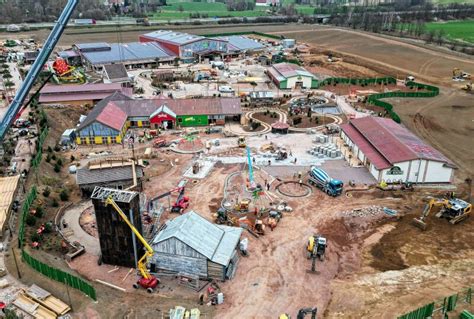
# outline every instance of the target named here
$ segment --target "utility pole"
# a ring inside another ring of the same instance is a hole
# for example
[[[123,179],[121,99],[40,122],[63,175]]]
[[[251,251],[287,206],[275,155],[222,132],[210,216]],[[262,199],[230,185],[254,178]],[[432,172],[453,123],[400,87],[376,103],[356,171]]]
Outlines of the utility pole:
[[[16,255],[13,247],[11,248],[14,259],[15,266],[17,271],[18,277],[19,279],[23,278],[21,276],[21,273],[20,273],[17,261]]]

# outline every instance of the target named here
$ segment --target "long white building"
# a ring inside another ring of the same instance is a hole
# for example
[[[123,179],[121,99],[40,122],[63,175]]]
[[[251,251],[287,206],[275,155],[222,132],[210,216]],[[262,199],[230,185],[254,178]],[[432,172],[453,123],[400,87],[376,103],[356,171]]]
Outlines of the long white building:
[[[439,151],[428,145],[407,129],[390,119],[374,117],[365,117],[351,120],[348,124],[341,125],[341,136],[352,152],[368,169],[378,182],[394,183],[399,181],[417,183],[449,183],[453,181],[455,165]]]

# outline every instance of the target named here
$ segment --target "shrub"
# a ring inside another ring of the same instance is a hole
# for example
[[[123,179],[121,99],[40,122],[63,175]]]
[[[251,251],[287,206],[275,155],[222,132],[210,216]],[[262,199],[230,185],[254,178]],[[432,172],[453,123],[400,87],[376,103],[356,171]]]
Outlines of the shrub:
[[[58,158],[56,162],[59,166],[62,166],[63,163],[61,158]]]
[[[45,161],[49,163],[51,161],[51,157],[49,153],[48,153],[45,160],[47,160]]]
[[[34,226],[36,223],[36,217],[32,215],[28,215],[26,218],[26,224],[30,226]]]
[[[57,152],[61,150],[60,146],[58,145],[57,144],[54,148],[54,152],[55,151]]]
[[[51,156],[52,160],[56,160],[57,158],[55,154],[54,154]]]
[[[70,158],[70,159],[72,163],[75,159],[74,154],[73,156],[72,154]]]
[[[41,240],[41,236],[37,233],[36,232],[32,234],[30,238],[32,242],[39,242]]]
[[[54,198],[53,199],[51,203],[51,206],[54,207],[58,207],[59,205],[58,201]]]
[[[54,171],[57,173],[59,173],[61,169],[60,165],[59,165],[56,163],[54,167]]]
[[[42,218],[44,215],[44,211],[42,207],[41,206],[37,206],[36,209],[35,217],[40,218]]]
[[[60,199],[63,201],[67,201],[69,199],[69,195],[67,191],[68,190],[63,189],[60,193]]]
[[[45,224],[44,233],[51,233],[53,229],[53,226],[51,222],[48,222]]]
[[[43,193],[42,193],[44,197],[48,197],[49,196],[51,192],[49,187],[46,187],[43,191]]]
[[[53,150],[50,145],[49,147],[48,145],[47,152],[51,153],[52,151],[53,153]]]

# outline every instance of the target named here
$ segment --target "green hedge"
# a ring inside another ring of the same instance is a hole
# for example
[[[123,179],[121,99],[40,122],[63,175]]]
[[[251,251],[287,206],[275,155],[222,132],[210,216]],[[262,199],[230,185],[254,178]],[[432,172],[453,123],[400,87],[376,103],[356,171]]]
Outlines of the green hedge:
[[[392,92],[372,94],[367,97],[367,103],[369,103],[384,108],[388,113],[392,119],[398,123],[402,123],[398,114],[393,111],[393,105],[387,102],[382,101],[380,99],[398,97],[406,98],[429,97],[433,97],[439,95],[439,88],[430,85],[414,82],[407,82],[406,86],[412,89],[423,90],[428,92]],[[324,80],[319,83],[318,87],[329,85],[341,84],[362,85],[373,85],[378,84],[383,85],[392,84],[396,84],[397,80],[392,77],[383,77],[379,78],[363,78],[359,79],[345,78],[329,78]]]

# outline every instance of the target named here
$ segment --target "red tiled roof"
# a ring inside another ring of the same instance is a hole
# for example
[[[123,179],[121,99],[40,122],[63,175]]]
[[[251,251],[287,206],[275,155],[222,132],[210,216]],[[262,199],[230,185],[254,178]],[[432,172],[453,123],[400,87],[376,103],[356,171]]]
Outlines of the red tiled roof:
[[[121,131],[127,119],[127,114],[124,112],[117,106],[113,102],[109,102],[109,103],[101,112],[96,119],[99,122],[116,130]]]
[[[396,163],[418,159],[432,160],[442,162],[452,165],[454,164],[438,151],[424,142],[404,127],[390,119],[374,117],[365,117],[352,120],[349,124],[341,126],[343,130],[353,142],[357,144],[375,166],[379,169],[387,168]]]
[[[286,123],[282,122],[278,122],[280,121],[274,123],[270,126],[273,128],[278,129],[288,129],[289,127],[290,126]]]
[[[350,123],[341,125],[341,128],[351,141],[356,144],[361,151],[370,161],[376,168],[380,170],[391,167],[391,165],[367,140],[355,127],[354,128]]]

